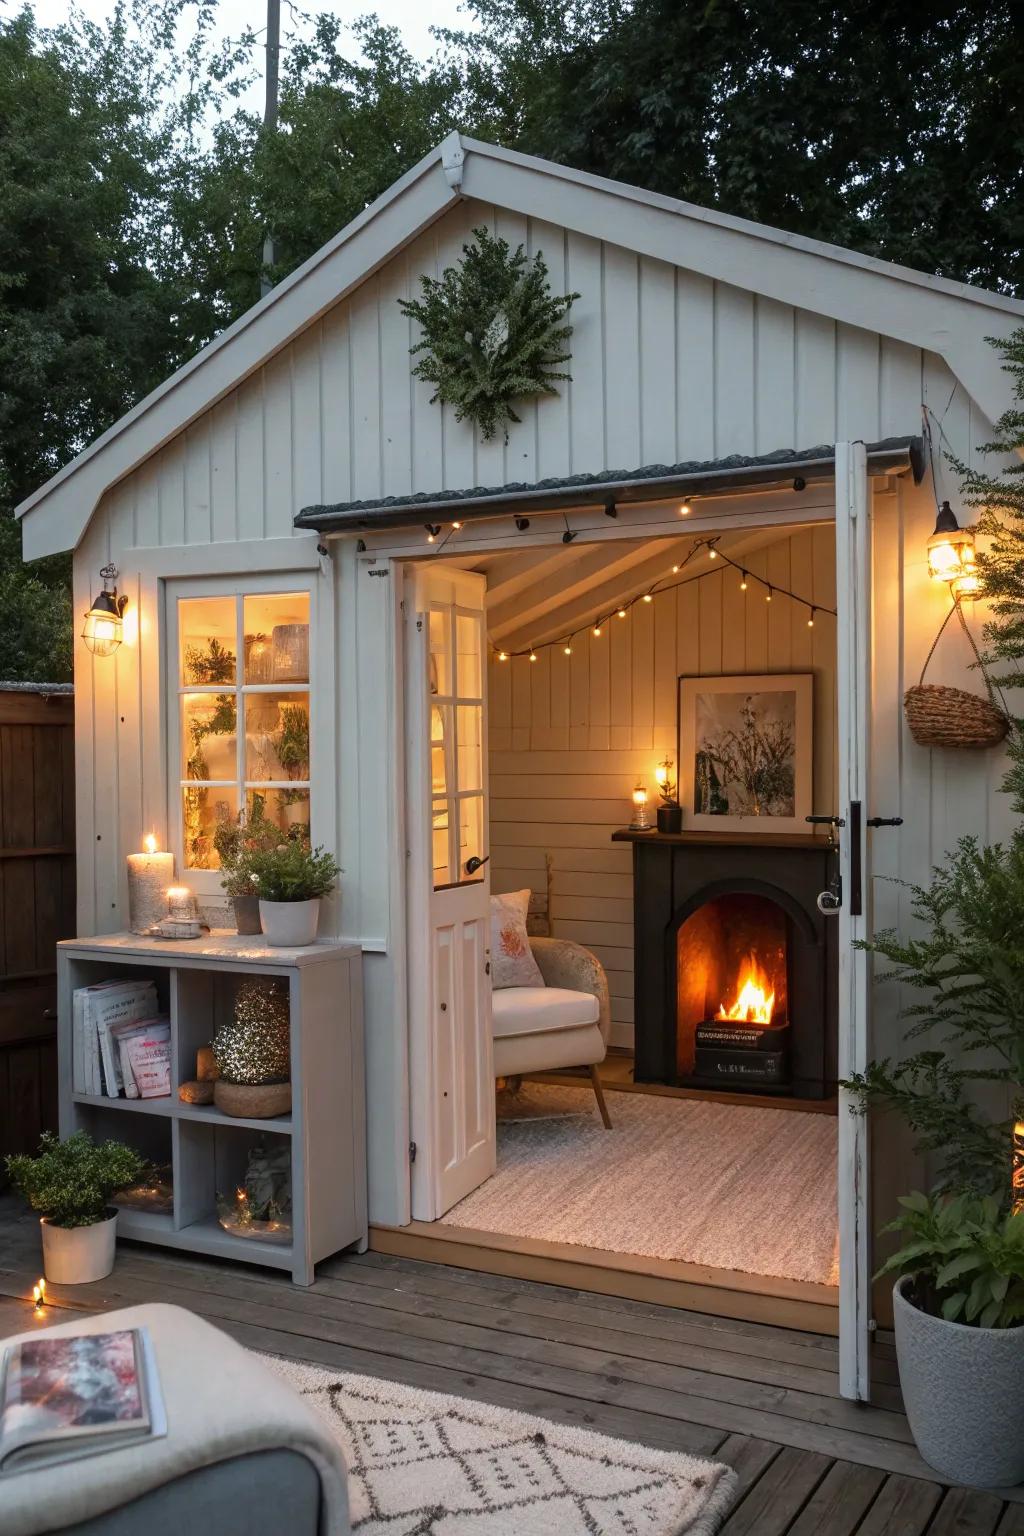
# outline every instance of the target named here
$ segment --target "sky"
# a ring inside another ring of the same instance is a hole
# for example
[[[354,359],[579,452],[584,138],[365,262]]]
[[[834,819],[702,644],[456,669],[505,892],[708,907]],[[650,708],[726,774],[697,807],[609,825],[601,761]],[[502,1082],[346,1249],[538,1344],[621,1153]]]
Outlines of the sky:
[[[398,27],[409,50],[419,58],[428,58],[436,46],[430,34],[430,26],[468,28],[472,22],[461,10],[460,0],[357,0],[356,4],[342,5],[339,0],[302,0],[299,10],[308,12],[321,10],[356,19],[360,15],[375,12],[383,23]],[[219,0],[223,36],[238,36],[247,24],[260,29],[266,20],[264,0]],[[44,28],[66,21],[70,7],[68,0],[31,0],[37,23]],[[113,0],[76,0],[77,7],[93,20],[101,20],[113,12]],[[244,105],[256,111],[262,111],[263,87],[260,81],[243,97]],[[297,24],[292,20],[288,0],[282,0],[282,43]]]

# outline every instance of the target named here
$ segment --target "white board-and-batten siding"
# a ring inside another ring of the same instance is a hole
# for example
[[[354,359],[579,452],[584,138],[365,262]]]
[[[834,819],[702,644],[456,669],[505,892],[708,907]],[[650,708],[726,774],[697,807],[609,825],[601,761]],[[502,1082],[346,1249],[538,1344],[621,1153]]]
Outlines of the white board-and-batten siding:
[[[401,768],[396,696],[397,634],[389,581],[370,579],[348,542],[318,561],[315,536],[293,532],[294,513],[312,503],[452,489],[828,443],[845,436],[873,439],[919,431],[922,398],[933,407],[954,449],[968,458],[992,430],[941,360],[917,348],[711,279],[664,260],[482,203],[465,201],[447,213],[107,493],[75,554],[75,612],[84,613],[103,562],[114,561],[130,603],[126,641],[113,661],[76,654],[79,933],[111,932],[127,923],[124,861],[146,827],[166,828],[169,788],[160,596],[163,578],[304,572],[313,577],[319,624],[314,638],[325,728],[314,743],[314,801],[344,869],[339,931],[373,950],[366,968],[369,1103],[393,1107],[370,1117],[371,1214],[376,1221],[402,1220],[407,1212],[404,1111],[403,914],[397,881]],[[546,257],[555,290],[575,289],[572,376],[556,398],[525,404],[507,442],[484,443],[410,375],[413,328],[396,301],[416,292],[419,273],[439,273],[480,223]],[[493,752],[496,859],[512,875],[514,808],[515,777],[572,778],[537,753],[614,754],[614,762],[582,775],[629,785],[638,755],[647,776],[675,735],[669,678],[691,641],[675,598],[675,658],[669,604],[660,600],[628,625],[651,625],[649,668],[631,640],[628,687],[613,684],[611,667],[625,668],[624,638],[610,647],[607,685],[599,671],[560,694],[553,674],[545,725],[543,694],[503,720],[496,695],[494,727],[521,733]],[[993,762],[937,762],[906,741],[897,700],[933,634],[938,598],[920,578],[930,499],[899,492],[882,544],[879,728],[913,829],[900,843],[899,868],[918,879],[964,823],[999,815],[984,808],[998,774]],[[578,867],[556,870],[564,899],[587,901],[586,877],[616,877],[615,893],[590,898],[622,903],[629,854],[606,843],[574,856]],[[824,544],[817,530],[793,536],[788,557],[818,581]],[[624,821],[624,792],[594,795],[605,830]],[[570,710],[568,746],[540,746],[540,731],[558,729],[559,696]],[[719,636],[723,665],[740,663],[737,635],[726,625]],[[697,646],[716,657],[715,621],[704,616]],[[521,857],[532,861],[553,835],[523,838]],[[744,630],[743,665],[753,664],[764,647]],[[615,980],[620,1029],[628,1025],[625,986]],[[621,904],[608,925],[617,936],[628,927]]]

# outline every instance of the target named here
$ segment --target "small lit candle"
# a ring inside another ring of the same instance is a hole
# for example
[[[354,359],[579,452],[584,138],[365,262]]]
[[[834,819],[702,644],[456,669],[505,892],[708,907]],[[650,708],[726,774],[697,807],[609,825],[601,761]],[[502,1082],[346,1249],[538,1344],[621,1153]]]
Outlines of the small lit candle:
[[[638,783],[632,792],[632,798],[634,810],[631,828],[635,830],[647,830],[650,824],[648,819],[647,804],[648,799],[646,786],[642,783]]]
[[[174,858],[171,853],[158,851],[156,836],[150,832],[143,840],[144,852],[128,854],[129,927],[133,933],[147,933],[166,913],[166,888],[174,877]]]
[[[45,1305],[45,1280],[41,1277],[37,1283],[33,1286],[33,1298],[35,1309],[37,1314],[41,1313]]]
[[[196,904],[194,895],[189,887],[171,887],[166,891],[167,913],[171,918],[178,920],[193,920],[196,916]]]

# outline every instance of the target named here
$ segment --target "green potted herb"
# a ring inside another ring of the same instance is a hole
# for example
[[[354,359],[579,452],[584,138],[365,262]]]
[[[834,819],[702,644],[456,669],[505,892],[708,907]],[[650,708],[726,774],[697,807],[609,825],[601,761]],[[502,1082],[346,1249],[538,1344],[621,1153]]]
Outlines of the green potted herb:
[[[76,1284],[104,1278],[113,1269],[117,1211],[110,1206],[113,1195],[138,1183],[146,1171],[146,1161],[130,1146],[111,1140],[96,1144],[85,1131],[79,1131],[62,1141],[50,1131],[43,1134],[38,1155],[8,1155],[5,1168],[13,1186],[40,1216],[45,1277],[53,1283]]]
[[[317,935],[320,899],[331,891],[340,871],[336,860],[322,848],[312,849],[298,839],[280,843],[273,849],[250,851],[247,856],[247,875],[254,891],[259,896],[261,924],[268,943],[274,946],[296,947],[312,943]]]

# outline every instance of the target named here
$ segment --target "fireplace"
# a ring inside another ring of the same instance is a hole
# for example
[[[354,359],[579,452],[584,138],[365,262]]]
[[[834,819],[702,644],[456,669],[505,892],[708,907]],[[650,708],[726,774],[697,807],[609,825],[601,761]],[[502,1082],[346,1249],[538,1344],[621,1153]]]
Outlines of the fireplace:
[[[818,912],[816,897],[830,882],[833,852],[815,838],[740,838],[702,833],[672,835],[628,832],[614,834],[634,845],[635,1079],[702,1088],[824,1099],[834,1091],[836,1072],[836,984],[835,921]]]

